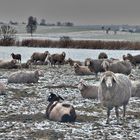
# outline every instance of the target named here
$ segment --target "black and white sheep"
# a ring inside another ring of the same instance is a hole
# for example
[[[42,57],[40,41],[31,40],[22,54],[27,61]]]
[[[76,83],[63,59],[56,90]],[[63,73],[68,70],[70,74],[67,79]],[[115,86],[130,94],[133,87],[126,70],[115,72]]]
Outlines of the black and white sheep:
[[[131,73],[132,67],[131,63],[128,61],[127,60],[123,61],[115,61],[111,62],[111,63],[105,60],[104,60],[102,64],[102,65],[106,72],[107,71],[111,71],[115,73],[120,73],[128,75]]]
[[[45,53],[34,52],[32,55],[30,60],[32,61],[30,62],[35,62],[39,61],[44,62],[46,58],[49,54],[49,52],[47,51],[43,52]]]
[[[21,61],[21,54],[16,54],[12,53],[11,55],[13,59],[15,59],[19,61],[20,63]]]
[[[94,74],[94,73],[90,71],[90,69],[86,66],[80,66],[79,64],[75,63],[74,64],[74,71],[76,75],[90,75]]]
[[[8,83],[37,83],[39,79],[40,76],[43,76],[43,73],[41,71],[37,70],[35,71],[18,71],[11,74],[8,78]]]
[[[79,89],[81,94],[83,98],[94,99],[98,99],[98,86],[94,85],[90,86],[92,85],[89,85],[85,84],[83,80],[81,80],[78,85],[78,89]]]
[[[65,63],[66,52],[65,54],[65,52],[60,53],[62,54],[58,54],[56,53],[48,56],[48,58],[47,58],[51,65],[51,66],[55,66],[55,64],[56,64],[60,65]]]
[[[64,122],[74,122],[76,119],[76,113],[74,107],[72,105],[61,102],[59,101],[61,100],[65,100],[62,97],[53,93],[51,93],[48,98],[49,103],[46,110],[46,117],[51,120],[55,121]]]
[[[119,123],[119,115],[118,108],[121,106],[123,106],[123,118],[125,117],[126,107],[126,106],[128,103],[131,96],[131,89],[132,87],[131,82],[127,76],[123,74],[116,74],[110,71],[107,71],[101,76],[100,83],[98,91],[99,100],[101,101],[101,104],[107,108],[107,122],[105,123],[109,123],[110,121],[109,116],[110,118],[110,110],[112,110],[115,106],[115,111],[117,119],[117,123]]]

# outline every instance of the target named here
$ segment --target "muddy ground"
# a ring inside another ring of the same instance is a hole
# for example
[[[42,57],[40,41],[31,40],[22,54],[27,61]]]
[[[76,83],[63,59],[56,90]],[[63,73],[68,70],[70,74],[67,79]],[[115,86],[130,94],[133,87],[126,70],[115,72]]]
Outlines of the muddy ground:
[[[7,78],[9,74],[16,70],[0,70],[0,80],[6,84],[7,89],[6,94],[0,95],[0,139],[7,140],[12,140],[10,139],[18,140],[22,140],[26,139],[33,140],[70,140],[74,139],[79,140],[100,140],[140,140],[140,98],[134,97],[131,98],[127,109],[125,122],[120,125],[116,125],[116,120],[114,110],[112,110],[111,115],[111,124],[106,126],[106,108],[102,108],[97,100],[86,99],[82,98],[78,89],[73,87],[82,79],[85,79],[88,84],[98,84],[100,81],[96,80],[94,75],[86,76],[79,76],[75,75],[72,67],[66,65],[60,67],[52,68],[48,66],[37,66],[32,69],[40,69],[44,70],[45,76],[40,78],[39,83],[33,84],[7,84]],[[48,103],[47,100],[50,91],[58,94],[62,96],[65,100],[65,102],[72,104],[75,108],[77,113],[77,118],[75,123],[66,123],[54,122],[46,119],[45,115],[45,111]],[[140,75],[140,70],[133,70],[133,74],[139,79]],[[122,108],[120,108],[120,116],[122,116]]]

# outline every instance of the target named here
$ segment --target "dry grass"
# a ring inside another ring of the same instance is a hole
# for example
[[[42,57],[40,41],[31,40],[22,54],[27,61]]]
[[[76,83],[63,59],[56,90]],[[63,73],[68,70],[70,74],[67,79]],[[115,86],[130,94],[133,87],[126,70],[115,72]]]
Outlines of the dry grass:
[[[16,44],[15,40],[2,40],[1,38],[0,42],[0,46],[12,46],[16,45]]]
[[[132,50],[140,50],[140,42],[121,41],[101,41],[85,40],[87,41],[81,40],[82,41],[76,40],[61,40],[57,41],[47,40],[23,40],[20,44],[21,46],[36,47],[43,47],[60,48],[74,48],[91,49],[118,49],[122,50],[123,48],[123,50],[127,49]]]

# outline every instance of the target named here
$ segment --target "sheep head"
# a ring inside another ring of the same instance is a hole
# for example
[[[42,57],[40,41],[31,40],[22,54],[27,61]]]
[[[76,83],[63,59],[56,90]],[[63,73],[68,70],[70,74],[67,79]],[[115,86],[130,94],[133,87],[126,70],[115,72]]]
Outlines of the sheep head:
[[[72,62],[72,59],[70,58],[66,61],[71,62]]]
[[[79,64],[75,63],[74,64],[74,68],[79,68]]]
[[[40,77],[44,77],[44,72],[41,70],[37,70],[33,73],[35,73],[35,76]]]
[[[102,65],[103,69],[106,71],[107,71],[109,66],[110,66],[110,63],[108,61],[104,60],[101,65]]]
[[[127,60],[127,56],[124,55],[122,56],[123,60]]]
[[[110,71],[107,71],[102,75],[101,80],[101,84],[105,84],[107,88],[110,88],[114,86],[114,84],[118,83],[117,82],[117,79],[114,73]]]
[[[12,58],[15,54],[13,53],[11,53]]]
[[[127,56],[128,59],[131,60],[133,59],[133,56],[132,55],[128,53]]]
[[[85,66],[90,66],[91,64],[91,60],[89,59],[87,59],[85,63]]]
[[[48,101],[51,102],[58,101],[61,100],[59,99],[64,100],[62,97],[51,92],[48,97]]]
[[[46,56],[50,54],[48,51],[45,51],[44,53]]]
[[[78,85],[78,89],[81,90],[83,90],[86,86],[85,81],[82,79],[81,79]]]
[[[65,57],[66,55],[66,53],[64,52],[62,52],[62,56]]]

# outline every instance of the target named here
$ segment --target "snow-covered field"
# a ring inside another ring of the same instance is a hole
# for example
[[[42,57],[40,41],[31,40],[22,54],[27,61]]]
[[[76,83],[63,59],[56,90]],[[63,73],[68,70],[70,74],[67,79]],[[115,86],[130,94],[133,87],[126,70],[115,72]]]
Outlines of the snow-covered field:
[[[32,69],[42,69],[45,75],[39,81],[39,83],[33,84],[8,84],[6,83],[8,75],[17,70],[0,70],[0,81],[5,82],[7,89],[6,94],[0,95],[0,139],[9,140],[20,140],[18,139],[27,140],[74,140],[72,139],[81,140],[140,140],[140,98],[132,97],[127,107],[126,115],[126,119],[124,123],[120,125],[116,125],[116,119],[114,110],[111,111],[111,120],[110,125],[106,125],[106,109],[101,107],[100,103],[96,100],[86,99],[82,98],[80,91],[76,88],[69,88],[65,87],[61,88],[52,88],[55,86],[63,84],[68,85],[76,85],[81,79],[85,79],[86,82],[89,85],[97,84],[98,86],[99,81],[94,75],[90,76],[79,76],[75,75],[72,67],[67,65],[59,67],[52,68],[48,66],[37,66]],[[56,93],[63,97],[67,103],[73,104],[76,110],[77,114],[77,118],[74,124],[55,122],[48,120],[45,116],[45,112],[48,102],[46,100],[50,92]],[[140,71],[138,70],[133,73],[140,78]],[[122,108],[119,108],[120,116],[122,123]],[[91,80],[86,80],[87,79],[93,79]]]
[[[112,31],[109,32],[109,34],[106,34],[106,32],[101,30],[96,30],[91,26],[81,26],[67,27],[63,27],[51,26],[53,27],[47,26],[38,26],[37,31],[34,33],[33,38],[38,39],[45,39],[58,40],[63,36],[68,36],[72,39],[77,40],[103,40],[108,41],[112,40],[127,41],[139,41],[140,39],[140,33],[136,33],[122,32],[118,31],[117,34],[113,34],[115,33]],[[19,26],[15,26],[16,30],[18,31],[17,35],[17,39],[19,40],[32,38],[29,36],[31,35],[26,33],[26,29],[25,25],[17,25]]]

